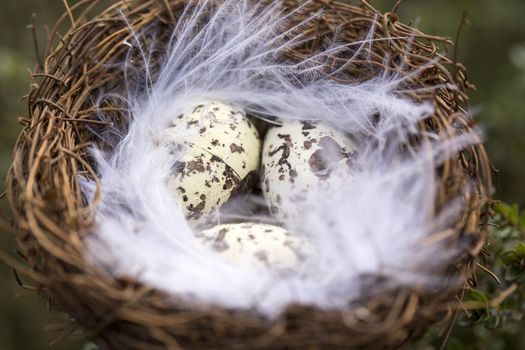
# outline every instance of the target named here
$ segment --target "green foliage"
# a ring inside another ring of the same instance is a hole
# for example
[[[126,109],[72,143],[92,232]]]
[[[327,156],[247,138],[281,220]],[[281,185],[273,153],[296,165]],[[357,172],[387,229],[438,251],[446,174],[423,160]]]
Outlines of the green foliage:
[[[495,215],[490,224],[489,238],[485,254],[484,267],[491,271],[490,273],[479,269],[476,275],[477,287],[466,292],[463,301],[465,309],[460,308],[455,328],[449,340],[447,350],[476,350],[521,349],[525,348],[525,341],[516,336],[525,326],[525,212],[520,212],[518,205],[510,205],[500,202],[495,209]],[[438,329],[434,329],[419,343],[418,348],[427,350],[436,349],[442,340]]]

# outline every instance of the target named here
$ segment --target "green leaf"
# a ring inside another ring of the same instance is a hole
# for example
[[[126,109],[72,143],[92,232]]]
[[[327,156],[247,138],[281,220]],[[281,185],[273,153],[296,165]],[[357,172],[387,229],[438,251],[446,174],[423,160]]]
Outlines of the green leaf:
[[[510,205],[503,203],[499,203],[496,207],[496,212],[500,215],[501,215],[503,219],[507,221],[513,226],[517,225],[520,219],[521,219],[519,213],[519,208],[517,204]]]
[[[524,232],[525,230],[525,212],[522,212],[519,218],[519,220],[518,227],[520,231]]]
[[[519,242],[521,243],[518,243],[515,250],[517,257],[521,259],[525,259],[525,244],[523,242]]]
[[[512,227],[506,226],[493,230],[491,230],[491,236],[496,239],[500,240],[508,238],[513,234],[513,230]]]
[[[510,211],[510,207],[508,204],[504,203],[498,203],[495,208],[496,213],[505,218],[508,216],[508,212]]]
[[[469,291],[469,298],[475,301],[488,303],[488,300],[486,296],[483,292],[478,290],[473,289]]]

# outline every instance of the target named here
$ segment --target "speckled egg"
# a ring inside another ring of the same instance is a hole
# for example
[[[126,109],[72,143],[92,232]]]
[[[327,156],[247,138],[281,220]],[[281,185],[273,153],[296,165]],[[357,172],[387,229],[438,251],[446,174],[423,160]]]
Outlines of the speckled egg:
[[[290,120],[282,121],[282,126],[275,126],[269,129],[263,143],[261,170],[261,176],[263,195],[272,215],[280,220],[297,219],[304,209],[301,204],[308,203],[308,199],[313,193],[312,189],[319,190],[330,189],[336,178],[351,178],[357,156],[356,145],[351,138],[325,123]]]
[[[210,214],[236,195],[249,192],[257,180],[260,161],[261,140],[256,129],[243,110],[222,102],[212,101],[199,104],[187,110],[182,114],[173,119],[167,131],[167,139],[169,144],[175,147],[182,145],[184,149],[172,167],[172,174],[168,181],[168,186],[171,192],[179,199],[187,219],[198,227],[206,226],[214,222],[214,218]]]
[[[271,225],[254,223],[240,223],[236,224],[229,224],[216,226],[210,229],[203,231],[198,237],[202,240],[203,244],[219,254],[228,261],[238,264],[263,269],[290,270],[296,269],[303,261],[312,256],[313,248],[310,242],[300,237],[293,235],[283,228]]]

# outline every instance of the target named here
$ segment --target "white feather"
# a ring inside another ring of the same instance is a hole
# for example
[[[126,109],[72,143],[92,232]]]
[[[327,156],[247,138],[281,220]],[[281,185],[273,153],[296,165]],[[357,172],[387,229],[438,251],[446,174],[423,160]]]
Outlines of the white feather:
[[[96,210],[96,230],[87,240],[86,259],[105,268],[115,276],[130,276],[143,283],[199,304],[216,304],[230,308],[252,308],[269,317],[275,317],[291,302],[330,308],[343,308],[360,295],[367,282],[363,275],[388,275],[403,285],[434,286],[441,276],[435,273],[458,252],[445,250],[441,244],[424,246],[424,238],[450,225],[456,208],[464,204],[458,199],[443,215],[433,218],[432,209],[437,190],[434,179],[437,166],[444,161],[443,150],[453,153],[472,141],[467,137],[458,144],[439,141],[438,135],[425,135],[434,140],[434,149],[423,148],[413,158],[401,154],[398,146],[417,131],[416,124],[433,113],[432,105],[425,103],[418,104],[394,94],[409,75],[384,73],[369,81],[353,84],[342,84],[325,76],[324,65],[334,53],[349,52],[357,59],[362,49],[374,41],[373,30],[360,42],[335,44],[302,62],[284,62],[278,58],[287,50],[306,40],[301,29],[320,14],[316,14],[283,33],[283,29],[300,9],[286,14],[278,1],[265,8],[251,1],[227,0],[214,8],[208,0],[191,3],[179,18],[166,51],[166,57],[157,78],[153,78],[148,62],[151,50],[141,45],[141,34],[136,32],[132,50],[139,50],[146,65],[141,81],[134,86],[127,80],[129,95],[118,97],[129,104],[129,129],[110,154],[94,149],[101,183],[102,201]],[[296,274],[281,276],[271,272],[257,272],[227,263],[199,245],[176,202],[167,191],[166,183],[174,157],[156,141],[173,117],[189,106],[204,99],[228,101],[240,106],[253,115],[324,121],[356,136],[363,135],[358,163],[363,170],[355,174],[352,181],[339,183],[333,193],[318,193],[302,223],[287,223],[296,232],[309,236],[316,245],[318,253],[314,264],[305,264]],[[83,179],[83,187],[88,198],[93,198],[96,189],[94,182]],[[122,66],[128,75],[135,74],[137,69],[127,62]],[[380,123],[374,123],[372,118],[381,115]],[[344,74],[343,66],[336,74]]]

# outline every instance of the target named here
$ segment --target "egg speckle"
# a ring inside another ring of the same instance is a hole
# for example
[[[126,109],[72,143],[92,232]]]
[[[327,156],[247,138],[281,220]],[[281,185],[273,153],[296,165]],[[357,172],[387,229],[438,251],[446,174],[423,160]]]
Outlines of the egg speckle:
[[[271,214],[280,220],[298,219],[304,209],[301,204],[306,203],[313,190],[330,189],[335,178],[350,178],[357,156],[356,145],[347,135],[324,123],[287,120],[280,126],[271,127],[268,131],[263,144],[261,168],[263,194]]]
[[[226,260],[240,265],[262,269],[290,270],[295,269],[304,261],[312,255],[312,246],[310,242],[300,237],[290,234],[286,229],[272,225],[253,223],[240,223],[236,224],[228,224],[216,226],[210,229],[201,232],[198,237],[206,247],[210,248]]]
[[[183,150],[178,156],[172,167],[172,172],[168,181],[168,189],[175,195],[182,207],[186,218],[198,227],[210,225],[216,219],[210,214],[214,212],[230,199],[236,195],[248,192],[256,181],[259,168],[261,143],[258,132],[243,110],[232,105],[216,101],[202,103],[190,108],[173,119],[166,132],[167,143],[176,148],[182,146]]]

